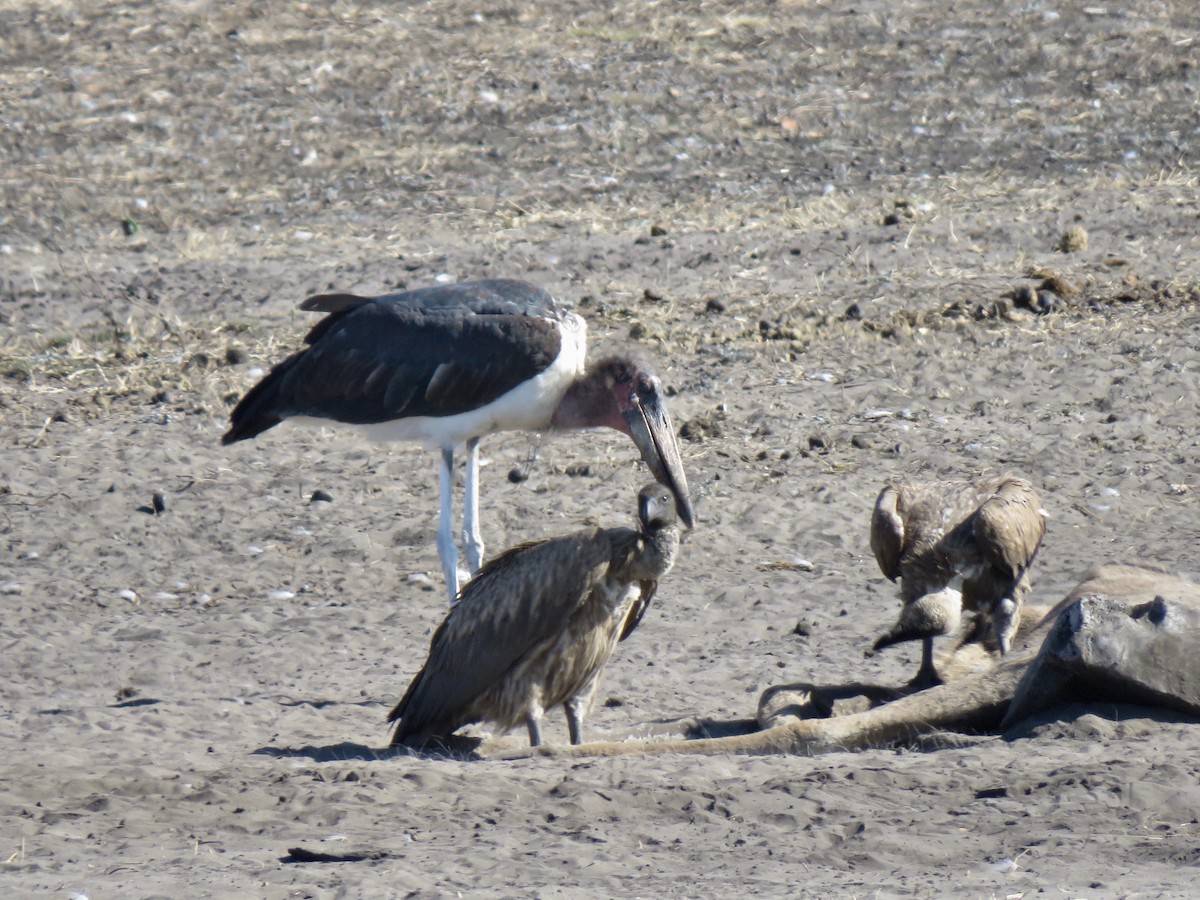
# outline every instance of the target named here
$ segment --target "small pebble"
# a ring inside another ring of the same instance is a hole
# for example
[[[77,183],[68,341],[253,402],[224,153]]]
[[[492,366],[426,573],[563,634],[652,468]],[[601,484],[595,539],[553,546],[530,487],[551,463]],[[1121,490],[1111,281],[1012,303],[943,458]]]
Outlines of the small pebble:
[[[1036,292],[1037,301],[1034,310],[1037,314],[1044,315],[1054,311],[1059,305],[1058,296],[1051,292],[1043,290]]]
[[[267,599],[273,601],[281,601],[293,599],[296,596],[294,592],[287,590],[277,590],[271,592],[267,595]]]
[[[39,553],[33,550],[29,550],[22,554],[21,559],[28,560],[35,560],[39,558]]]
[[[809,375],[809,380],[812,380],[827,383],[832,383],[835,379],[831,373],[827,372],[816,372]]]
[[[333,502],[333,496],[328,492],[319,488],[313,492],[310,498],[310,502],[314,503],[319,502]]]
[[[264,552],[263,548],[255,545],[252,545],[247,548],[247,552],[252,555],[258,555]]]
[[[1013,291],[1012,296],[1013,303],[1016,307],[1035,311],[1039,301],[1038,300],[1037,292],[1032,286],[1024,285]]]
[[[1067,253],[1087,251],[1089,239],[1088,232],[1081,226],[1076,225],[1071,227],[1061,236],[1058,247],[1060,252]]]
[[[515,467],[510,470],[507,476],[509,482],[516,484],[521,483],[527,480],[528,476],[520,467]]]
[[[16,582],[5,582],[0,585],[0,595],[17,595],[21,594],[23,590],[23,586]]]
[[[130,589],[121,589],[116,592],[116,595],[121,599],[138,604],[140,598],[134,590]]]

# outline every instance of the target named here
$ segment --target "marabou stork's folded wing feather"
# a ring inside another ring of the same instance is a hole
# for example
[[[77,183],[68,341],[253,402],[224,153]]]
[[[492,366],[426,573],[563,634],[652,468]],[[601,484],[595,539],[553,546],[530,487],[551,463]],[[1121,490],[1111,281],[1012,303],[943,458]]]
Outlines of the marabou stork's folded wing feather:
[[[561,336],[554,322],[524,313],[557,308],[547,292],[519,282],[484,282],[436,287],[372,298],[343,294],[318,295],[305,302],[305,308],[329,312],[306,336],[310,346],[282,361],[245,396],[231,414],[231,428],[223,438],[224,444],[252,437],[290,416],[310,416],[354,424],[368,424],[415,416],[451,416],[485,405],[546,369],[560,353]],[[498,285],[510,293],[500,297]]]

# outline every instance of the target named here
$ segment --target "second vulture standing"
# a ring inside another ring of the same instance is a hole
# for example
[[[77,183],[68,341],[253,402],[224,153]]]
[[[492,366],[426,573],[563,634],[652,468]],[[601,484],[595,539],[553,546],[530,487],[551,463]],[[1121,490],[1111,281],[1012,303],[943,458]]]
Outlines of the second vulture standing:
[[[1029,587],[1027,574],[1045,533],[1046,514],[1036,491],[1028,481],[1012,474],[975,481],[895,482],[881,490],[872,517],[870,544],[881,570],[892,581],[900,580],[903,607],[898,622],[873,645],[875,651],[899,642],[918,639],[923,641],[922,661],[913,685],[926,686],[941,683],[933,662],[933,638],[957,629],[963,608],[989,617],[1001,654],[1007,653],[1017,627],[1020,604]]]

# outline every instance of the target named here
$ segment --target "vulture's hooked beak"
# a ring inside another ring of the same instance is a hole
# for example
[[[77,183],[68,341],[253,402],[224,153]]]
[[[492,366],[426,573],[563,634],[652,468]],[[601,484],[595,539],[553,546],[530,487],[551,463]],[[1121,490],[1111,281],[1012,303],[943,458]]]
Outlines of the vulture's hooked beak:
[[[694,524],[694,513],[671,419],[660,391],[656,383],[652,388],[637,391],[631,406],[622,412],[632,438],[657,481],[670,489],[674,496],[679,519],[690,530]]]

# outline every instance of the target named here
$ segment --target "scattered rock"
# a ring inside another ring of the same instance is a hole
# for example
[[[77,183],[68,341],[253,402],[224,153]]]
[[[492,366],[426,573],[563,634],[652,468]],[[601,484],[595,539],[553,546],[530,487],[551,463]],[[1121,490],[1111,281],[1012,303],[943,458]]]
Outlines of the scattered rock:
[[[863,313],[862,309],[858,303],[853,303],[847,308],[843,314],[843,318],[850,321],[860,321],[863,317]]]
[[[1043,277],[1038,289],[1042,291],[1049,291],[1062,298],[1067,299],[1078,294],[1079,290],[1070,283],[1059,273],[1046,270],[1037,270],[1039,274],[1033,277]]]
[[[687,441],[700,442],[710,437],[721,437],[722,429],[720,423],[710,416],[699,416],[684,422],[679,431],[679,436]]]
[[[791,633],[801,637],[809,637],[813,633],[814,625],[810,622],[803,620],[798,620]]]
[[[591,475],[590,464],[584,463],[573,463],[565,466],[564,473],[570,477],[586,477]]]
[[[185,365],[185,369],[189,369],[194,368],[203,370],[209,368],[211,364],[211,359],[207,353],[200,351],[191,356]]]
[[[151,503],[139,506],[136,511],[149,515],[158,516],[166,511],[165,495],[157,491],[152,494]],[[115,491],[115,487],[110,489],[110,493]]]
[[[23,586],[18,582],[8,582],[0,583],[0,595],[20,595],[23,591]]]
[[[999,298],[977,305],[971,312],[971,316],[975,321],[1006,320],[1010,318],[1011,308],[1010,301],[1006,298]]]
[[[519,467],[513,467],[508,473],[507,478],[510,483],[517,484],[524,482],[528,479],[528,474]]]
[[[651,225],[650,232],[651,237],[660,237],[665,236],[669,233],[667,229],[659,225]]]
[[[1051,313],[1058,309],[1059,305],[1059,300],[1057,295],[1051,291],[1039,290],[1037,293],[1037,305],[1035,311],[1039,314],[1043,315]]]
[[[653,302],[656,303],[661,302],[665,299],[662,294],[651,288],[646,288],[643,292],[643,299],[649,302]]]
[[[225,360],[228,365],[236,365],[244,363],[249,360],[249,354],[245,347],[235,344],[231,344],[226,347],[225,354]]]
[[[1059,251],[1065,253],[1081,252],[1087,250],[1089,241],[1088,232],[1082,226],[1076,225],[1067,229],[1060,238],[1058,246]]]
[[[810,450],[821,452],[828,452],[832,447],[832,441],[824,435],[818,434],[808,436],[808,446]]]
[[[333,502],[333,496],[328,492],[322,489],[318,489],[313,491],[310,497],[310,503],[325,502]]]
[[[715,298],[710,298],[706,301],[705,310],[706,313],[723,313],[727,310],[725,304],[721,301]]]
[[[773,340],[796,341],[802,340],[803,336],[800,330],[789,324],[765,320],[761,320],[758,325],[760,337],[764,340]]]
[[[872,446],[872,442],[869,436],[859,434],[854,436],[851,440],[852,446],[857,449],[864,450],[870,449]]]
[[[1026,284],[1014,290],[1011,296],[1013,304],[1018,308],[1026,309],[1040,315],[1045,315],[1055,310],[1058,306],[1058,297],[1049,291],[1040,291]]]

